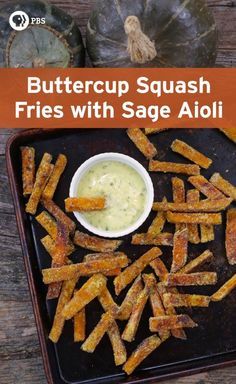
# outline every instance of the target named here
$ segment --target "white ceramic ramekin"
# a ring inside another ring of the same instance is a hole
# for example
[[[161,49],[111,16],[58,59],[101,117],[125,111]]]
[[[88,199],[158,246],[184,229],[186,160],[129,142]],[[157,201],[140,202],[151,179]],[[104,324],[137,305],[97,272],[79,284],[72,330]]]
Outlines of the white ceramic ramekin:
[[[100,162],[107,161],[118,161],[126,164],[135,169],[142,178],[144,180],[147,191],[147,196],[146,203],[143,214],[139,218],[135,223],[128,227],[123,230],[117,231],[107,231],[99,229],[90,224],[83,215],[79,212],[74,212],[75,217],[80,223],[84,227],[89,231],[93,233],[102,237],[111,238],[116,238],[124,236],[129,234],[137,230],[145,221],[149,215],[152,208],[154,197],[154,191],[152,181],[148,173],[145,169],[139,162],[132,158],[128,156],[118,153],[104,153],[92,157],[86,161],[78,168],[73,177],[70,185],[69,196],[72,197],[77,197],[78,187],[80,181],[83,176],[91,167]]]

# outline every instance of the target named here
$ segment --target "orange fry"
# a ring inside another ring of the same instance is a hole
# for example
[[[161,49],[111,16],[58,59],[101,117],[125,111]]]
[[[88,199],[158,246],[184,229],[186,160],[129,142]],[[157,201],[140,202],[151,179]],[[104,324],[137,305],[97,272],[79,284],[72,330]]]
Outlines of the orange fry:
[[[181,179],[177,177],[173,177],[171,180],[172,184],[173,198],[173,202],[176,203],[184,203],[185,201],[185,190],[184,181]],[[176,223],[175,228],[176,231],[186,228],[186,224],[177,224]],[[166,203],[167,201],[168,200],[163,201]]]
[[[165,212],[158,212],[155,218],[152,223],[148,229],[147,234],[148,236],[153,238],[160,234],[163,230],[166,220],[166,216]],[[167,200],[164,197],[163,201]]]
[[[56,244],[54,239],[53,239],[48,235],[41,239],[41,243],[52,258],[54,260],[56,257],[57,253],[57,249]],[[73,253],[75,249],[73,244],[69,241],[68,240],[67,247],[67,253],[66,255],[68,256]]]
[[[149,140],[145,134],[138,128],[129,128],[127,131],[128,136],[135,145],[146,158],[149,159],[153,158],[157,153],[157,151],[155,147]]]
[[[173,252],[172,254],[173,256],[171,268],[171,273],[175,273],[185,265],[187,260],[188,252],[188,231],[186,227],[184,230],[178,231],[174,234],[173,248]]]
[[[74,342],[77,342],[84,341],[86,336],[85,335],[86,321],[86,317],[85,308],[83,308],[80,312],[76,313],[74,317]]]
[[[200,225],[201,239],[201,243],[206,243],[214,240],[215,237],[214,232],[214,226],[212,225],[206,225],[202,224]]]
[[[116,250],[122,243],[122,241],[120,240],[112,240],[104,239],[86,234],[76,230],[74,238],[74,242],[77,246],[94,251],[95,252],[112,252]]]
[[[100,320],[98,324],[96,326],[82,345],[81,348],[84,351],[89,353],[93,353],[99,343],[104,335],[109,329],[112,324],[114,319],[111,313],[107,312],[102,315]]]
[[[165,308],[166,314],[170,316],[174,316],[176,315],[176,311],[173,305],[169,304],[171,305],[165,307],[164,298],[164,294],[167,293],[173,293],[178,294],[178,290],[174,287],[167,287],[162,283],[158,283],[157,287],[158,291],[159,294],[162,300],[162,302]],[[187,338],[185,331],[181,328],[177,329],[173,328],[175,329],[171,329],[171,333],[173,337],[184,340],[188,339]],[[167,331],[162,331],[162,332],[166,332]],[[160,333],[161,331],[159,331],[159,335]]]
[[[65,169],[67,163],[67,159],[65,155],[61,154],[60,153],[57,159],[53,170],[45,188],[42,195],[44,198],[53,199],[54,194],[55,192],[61,176]]]
[[[35,215],[42,194],[48,179],[53,169],[53,165],[49,162],[49,159],[51,159],[51,155],[47,154],[44,154],[43,159],[42,159],[36,174],[35,181],[32,192],[29,199],[27,204],[26,205],[26,212]]]
[[[216,199],[221,199],[225,198],[225,195],[218,190],[215,186],[204,177],[201,175],[197,175],[199,176],[192,176],[188,178],[188,180],[196,189],[207,197],[207,198],[215,200]]]
[[[229,264],[232,265],[236,264],[236,209],[232,208],[227,211],[226,235],[225,244],[226,250],[226,254]]]
[[[233,128],[219,128],[229,139],[235,143],[236,143],[236,128],[232,127]]]
[[[152,307],[153,317],[163,316],[167,314],[162,303],[162,301],[158,291],[157,284],[154,274],[143,274],[143,279],[146,285],[149,282],[151,288],[150,291],[149,298],[151,306]],[[159,332],[159,336],[161,339],[163,341],[170,337],[170,332],[168,331],[161,332],[163,331]]]
[[[51,237],[52,238],[55,240],[57,235],[57,224],[56,222],[51,216],[48,212],[44,211],[43,210],[40,214],[35,217],[36,221],[46,230]]]
[[[23,195],[26,196],[31,194],[32,193],[35,180],[35,149],[31,147],[25,146],[26,147],[21,147],[22,167],[22,173],[23,191]]]
[[[62,281],[72,278],[76,275],[81,276],[89,276],[95,273],[105,273],[105,272],[118,267],[123,268],[128,265],[128,259],[126,255],[118,256],[110,259],[98,260],[91,260],[91,261],[74,264],[63,266],[59,268],[51,268],[42,270],[43,277],[43,281],[45,284],[49,284],[53,282]]]
[[[187,202],[185,203],[160,202],[154,202],[153,206],[153,210],[158,211],[162,211],[183,212],[216,212],[221,211],[228,207],[231,204],[232,200],[227,198],[223,198],[225,199],[220,199],[214,200],[208,199],[202,200],[198,202],[192,203]]]
[[[163,232],[153,238],[153,236],[151,236],[147,233],[140,234],[136,234],[132,236],[132,241],[131,243],[135,245],[151,245],[160,246],[158,245],[167,246],[173,246],[173,234],[171,233],[166,232],[166,233]]]
[[[116,317],[117,319],[122,320],[128,320],[132,311],[133,306],[137,297],[138,297],[141,292],[143,288],[142,280],[140,274],[135,280],[128,292],[119,309],[119,311]]]
[[[188,175],[196,175],[200,174],[200,168],[198,165],[186,164],[175,163],[167,162],[162,162],[155,160],[150,160],[149,165],[149,171],[155,172],[174,173],[180,173]]]
[[[197,327],[197,324],[187,315],[166,315],[168,316],[150,317],[149,322],[149,328],[151,332],[155,332],[173,329],[186,328],[192,328]]]
[[[165,307],[172,305],[175,307],[208,307],[211,300],[209,296],[199,295],[177,294],[168,292],[170,293],[164,293],[164,303]]]
[[[85,262],[94,260],[109,259],[113,257],[121,256],[124,254],[121,252],[109,252],[105,253],[99,253],[87,254],[84,258],[84,260]],[[105,275],[108,276],[116,276],[120,274],[121,272],[121,268],[119,267],[115,268],[113,268],[108,271],[106,271]]]
[[[162,260],[158,258],[156,259],[150,263],[150,265],[154,270],[157,276],[159,277],[160,281],[164,281],[165,277],[169,272]],[[163,303],[163,297],[164,293],[171,292],[178,293],[177,289],[176,288],[172,288],[166,287],[161,283],[159,283],[157,287],[157,289]],[[187,337],[184,330],[182,329],[172,329],[171,332],[173,336],[174,337],[185,340]],[[170,307],[165,308],[167,316],[168,315],[176,315],[176,311],[174,307],[172,306],[168,306]]]
[[[236,274],[234,274],[220,289],[211,296],[211,300],[214,301],[220,301],[226,297],[236,286]]]
[[[150,291],[150,286],[149,288],[150,283],[148,279],[146,284],[144,288],[136,298],[132,310],[131,315],[122,335],[122,339],[126,341],[131,342],[135,339],[135,337],[140,321],[143,311],[148,299]]]
[[[127,359],[127,355],[125,346],[121,338],[119,328],[116,322],[117,321],[113,321],[110,327],[107,332],[113,349],[113,352],[115,364],[117,366],[124,364]]]
[[[230,182],[225,179],[218,173],[214,173],[210,179],[210,182],[217,188],[227,196],[231,197],[234,200],[236,200],[236,187],[230,183]]]
[[[65,208],[66,212],[71,212],[78,211],[76,212],[85,211],[94,211],[101,210],[105,208],[105,198],[103,197],[97,197],[91,198],[81,197],[75,198],[77,197],[69,198],[65,199]]]
[[[123,370],[129,375],[136,369],[138,365],[140,365],[145,358],[146,358],[155,350],[161,345],[161,341],[159,337],[155,335],[149,337],[142,341],[131,355],[126,362],[123,367]]]
[[[220,213],[177,213],[169,211],[168,213],[167,211],[167,219],[170,223],[174,223],[174,224],[178,223],[197,224],[203,224],[207,223],[208,224],[217,225],[222,223],[222,217]]]
[[[145,128],[145,134],[147,135],[161,132],[162,131],[168,130],[168,128]]]
[[[212,163],[212,160],[207,157],[186,143],[180,140],[176,139],[176,140],[172,142],[171,149],[175,152],[179,154],[198,165],[207,170]]]
[[[214,272],[197,272],[199,273],[183,274],[170,274],[166,275],[164,282],[166,286],[178,286],[205,285],[212,285],[216,284],[217,280],[217,274]]]
[[[122,364],[126,361],[127,357],[126,350],[125,346],[121,338],[119,328],[115,320],[114,319],[110,327],[107,331],[113,350],[115,365],[118,366]],[[98,299],[105,312],[110,312],[113,316],[117,318],[117,315],[119,311],[119,309],[118,305],[114,302],[112,296],[106,286],[104,289],[98,297]]]
[[[115,278],[114,281],[115,291],[117,295],[130,283],[134,280],[151,261],[158,257],[162,254],[161,250],[157,247],[153,247],[152,249],[147,252],[138,259],[135,261],[128,267],[123,271],[122,271],[120,275]]]
[[[207,250],[202,253],[202,254],[191,261],[178,271],[178,274],[185,274],[189,273],[193,271],[198,267],[204,263],[208,261],[212,258],[213,258],[213,253],[209,250]]]
[[[196,224],[190,224],[187,226],[188,230],[188,238],[190,243],[197,244],[200,242],[199,234],[198,229],[198,225]],[[199,191],[197,190],[189,190],[187,193],[187,202],[190,203],[194,203],[199,201],[200,197]]]
[[[74,295],[72,299],[65,305],[62,311],[62,316],[67,320],[73,318],[76,313],[81,311],[84,307],[101,293],[104,288],[105,288],[107,279],[103,275],[99,274],[94,274]]]
[[[57,235],[55,241],[55,254],[53,259],[55,263],[59,264],[63,264],[65,263],[68,251],[68,245],[70,241],[68,232],[64,225],[62,223],[58,223],[57,230]]]
[[[41,202],[46,210],[55,218],[57,222],[60,222],[66,226],[64,227],[67,227],[70,234],[73,234],[75,230],[76,225],[52,200],[43,198],[41,201]]]
[[[77,278],[73,278],[73,279],[66,281],[63,283],[61,293],[58,302],[55,316],[54,317],[53,325],[49,335],[50,340],[56,343],[59,339],[63,329],[65,321],[65,319],[62,315],[62,311],[65,306],[70,300],[76,285],[78,279]]]

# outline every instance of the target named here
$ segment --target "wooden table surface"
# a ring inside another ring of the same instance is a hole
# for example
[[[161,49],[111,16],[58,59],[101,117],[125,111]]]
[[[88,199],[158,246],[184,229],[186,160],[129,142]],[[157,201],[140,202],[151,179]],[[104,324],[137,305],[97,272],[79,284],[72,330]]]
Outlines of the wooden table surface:
[[[28,289],[14,213],[8,182],[5,163],[5,144],[9,136],[17,130],[1,129],[0,134],[0,253],[1,257],[0,268],[0,384],[46,384],[36,329]],[[219,28],[219,50],[217,64],[229,67],[236,67],[236,0],[207,0],[213,11]],[[236,367],[230,367],[220,370],[215,370],[192,376],[168,381],[169,383],[186,384],[236,384]],[[58,0],[53,2],[66,10],[76,18],[84,33],[91,4],[95,1],[72,0],[66,1]],[[0,0],[0,5],[7,2]]]

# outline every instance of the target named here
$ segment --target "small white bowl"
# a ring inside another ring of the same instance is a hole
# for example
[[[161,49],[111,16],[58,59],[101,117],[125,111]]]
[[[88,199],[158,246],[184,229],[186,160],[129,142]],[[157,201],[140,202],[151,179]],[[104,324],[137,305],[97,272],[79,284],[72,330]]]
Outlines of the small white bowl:
[[[118,153],[104,153],[92,157],[86,161],[78,168],[73,177],[70,185],[69,196],[72,197],[77,197],[78,190],[78,186],[80,181],[83,176],[91,167],[100,162],[107,161],[118,161],[126,164],[133,168],[142,178],[145,184],[147,191],[147,195],[146,204],[143,213],[135,223],[128,227],[122,230],[116,231],[107,231],[99,229],[90,224],[82,214],[78,212],[73,212],[76,218],[80,223],[84,227],[89,231],[93,233],[102,237],[111,238],[116,238],[124,236],[129,234],[133,232],[139,228],[145,221],[149,215],[150,211],[151,211],[154,199],[154,190],[152,181],[148,173],[144,167],[137,161],[129,156]]]

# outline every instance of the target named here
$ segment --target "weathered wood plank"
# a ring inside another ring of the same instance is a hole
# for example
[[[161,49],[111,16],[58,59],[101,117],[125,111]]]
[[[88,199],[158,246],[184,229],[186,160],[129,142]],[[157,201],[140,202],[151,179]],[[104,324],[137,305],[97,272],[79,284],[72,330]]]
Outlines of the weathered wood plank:
[[[41,358],[40,357],[36,358],[30,358],[23,360],[13,360],[5,361],[1,362],[0,375],[2,384],[17,384],[15,383],[24,384],[47,384],[42,364]]]

